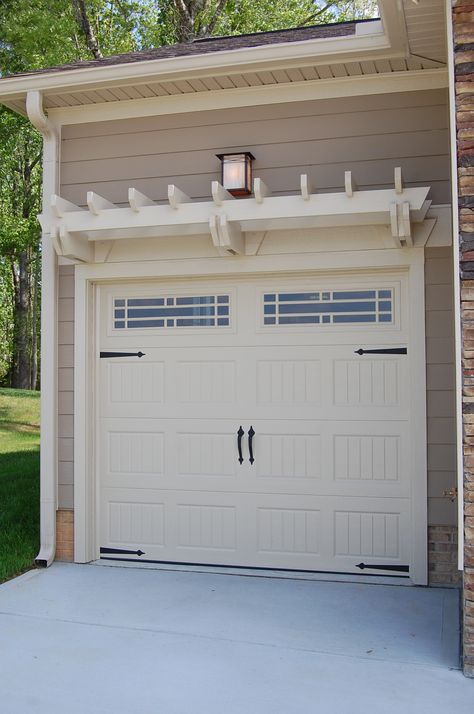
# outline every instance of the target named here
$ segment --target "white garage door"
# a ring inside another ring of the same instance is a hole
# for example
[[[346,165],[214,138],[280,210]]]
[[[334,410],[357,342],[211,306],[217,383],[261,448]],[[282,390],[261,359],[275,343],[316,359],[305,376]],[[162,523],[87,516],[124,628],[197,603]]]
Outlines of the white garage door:
[[[273,278],[109,285],[100,289],[100,386],[98,455],[100,496],[100,541],[102,557],[323,571],[360,572],[359,563],[394,568],[410,565],[412,546],[411,503],[411,453],[408,405],[410,388],[405,277],[383,274],[349,278],[336,275],[301,279]]]

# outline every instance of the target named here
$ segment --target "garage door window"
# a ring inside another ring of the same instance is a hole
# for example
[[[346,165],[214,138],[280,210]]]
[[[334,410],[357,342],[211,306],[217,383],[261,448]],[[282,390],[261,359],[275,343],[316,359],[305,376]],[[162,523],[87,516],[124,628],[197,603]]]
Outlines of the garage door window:
[[[174,296],[114,298],[114,329],[203,327],[228,327],[230,323],[230,295],[198,295],[196,296]]]
[[[318,324],[325,325],[346,324],[393,323],[393,289],[377,289],[375,290],[364,290],[297,292],[265,293],[263,300],[264,325]]]

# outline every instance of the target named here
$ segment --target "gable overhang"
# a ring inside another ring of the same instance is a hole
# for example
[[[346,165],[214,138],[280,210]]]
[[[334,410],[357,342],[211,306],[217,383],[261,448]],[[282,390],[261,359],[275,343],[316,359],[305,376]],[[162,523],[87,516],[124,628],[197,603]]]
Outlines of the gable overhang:
[[[284,68],[289,68],[322,60],[326,63],[339,62],[364,55],[371,58],[384,57],[391,48],[380,22],[370,23],[370,32],[364,24],[353,36],[316,39],[215,52],[207,54],[166,58],[112,65],[96,66],[16,76],[3,79],[0,84],[0,102],[7,104],[26,100],[26,93],[33,89],[41,91],[45,99],[55,94],[75,92],[84,92],[112,87],[126,86],[158,79],[162,82],[199,78],[209,76],[215,77],[238,72],[268,71]],[[396,54],[401,57],[404,53],[400,46]]]
[[[436,57],[420,57],[412,53],[407,30],[406,3],[380,0],[380,20],[348,23],[348,34],[211,51],[202,42],[202,54],[193,47],[193,54],[136,61],[132,58],[110,62],[87,64],[81,67],[59,68],[0,79],[0,102],[17,112],[26,115],[26,96],[29,91],[41,91],[44,108],[58,125],[91,115],[90,122],[112,114],[111,107],[128,106],[130,115],[148,101],[162,113],[190,110],[190,99],[194,104],[192,111],[223,106],[234,106],[279,101],[297,101],[309,94],[313,98],[402,91],[422,88],[424,78],[427,88],[446,87],[448,82],[445,64]],[[218,94],[222,99],[221,105],[215,100]]]

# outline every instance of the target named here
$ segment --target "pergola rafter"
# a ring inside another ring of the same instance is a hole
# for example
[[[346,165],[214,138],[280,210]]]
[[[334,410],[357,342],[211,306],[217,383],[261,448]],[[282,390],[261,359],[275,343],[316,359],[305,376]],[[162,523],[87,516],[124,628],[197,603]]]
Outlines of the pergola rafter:
[[[175,185],[168,185],[168,203],[159,204],[135,188],[130,188],[128,193],[129,207],[119,207],[92,191],[87,192],[86,210],[55,194],[51,199],[51,232],[57,252],[64,257],[83,262],[93,262],[93,242],[141,238],[157,238],[169,236],[187,236],[209,234],[218,253],[224,255],[245,253],[245,234],[251,231],[384,225],[390,227],[394,247],[413,246],[412,223],[423,223],[431,203],[428,199],[429,187],[404,188],[400,168],[395,168],[393,189],[358,190],[350,171],[344,173],[344,192],[313,194],[307,174],[300,175],[300,192],[287,196],[275,196],[260,178],[254,178],[253,197],[236,200],[218,181],[213,181],[211,187],[212,201],[194,201]],[[46,216],[40,216],[44,226],[47,220]]]

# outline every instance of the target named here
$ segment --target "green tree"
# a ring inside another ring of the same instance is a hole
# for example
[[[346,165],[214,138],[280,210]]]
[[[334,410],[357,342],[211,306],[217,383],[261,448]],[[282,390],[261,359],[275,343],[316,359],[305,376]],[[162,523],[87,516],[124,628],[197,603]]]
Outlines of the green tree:
[[[275,2],[248,0],[168,0],[168,3],[160,3],[162,22],[169,27],[169,35],[175,42],[188,41],[194,37],[202,37],[215,34],[220,35],[230,35],[307,25],[311,23],[320,24],[342,21],[349,19],[375,17],[377,12],[377,3],[370,0],[288,0],[284,2]]]
[[[39,137],[26,120],[3,108],[0,112],[0,256],[2,267],[0,274],[2,283],[0,287],[4,299],[0,321],[6,331],[5,342],[10,345],[11,355],[9,369],[10,383],[20,388],[32,388],[36,385],[37,365],[37,346],[36,341],[39,292],[39,258],[40,232],[36,217],[39,210],[41,170],[41,143]]]
[[[0,0],[0,76],[33,70],[65,63],[139,50],[211,35],[229,35],[374,17],[377,13],[377,3],[372,0]],[[40,231],[36,216],[40,209],[41,165],[41,139],[26,120],[5,109],[0,109],[0,382],[23,388],[35,388],[37,384],[38,344],[37,340],[40,290]]]
[[[2,30],[0,42],[0,74],[12,73],[114,54],[133,51],[209,35],[238,34],[311,24],[318,24],[375,17],[377,13],[377,2],[372,0],[141,0],[0,0],[0,26]]]

